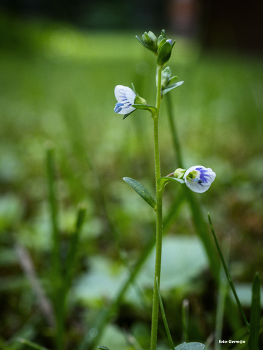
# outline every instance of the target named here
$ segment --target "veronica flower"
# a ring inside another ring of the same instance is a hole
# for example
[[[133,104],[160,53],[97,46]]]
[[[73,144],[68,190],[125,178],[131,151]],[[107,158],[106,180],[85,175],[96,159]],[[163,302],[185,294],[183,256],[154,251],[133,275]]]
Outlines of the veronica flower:
[[[117,100],[117,102],[114,109],[114,112],[120,114],[128,114],[135,110],[135,108],[131,106],[134,104],[134,103],[136,95],[134,91],[130,88],[125,86],[119,85],[117,85],[114,90],[115,96]]]
[[[202,193],[208,190],[214,180],[216,176],[215,172],[213,172],[211,168],[206,168],[202,166],[197,165],[192,167],[187,170],[186,171],[183,177],[184,180],[187,186],[193,191],[198,193]]]

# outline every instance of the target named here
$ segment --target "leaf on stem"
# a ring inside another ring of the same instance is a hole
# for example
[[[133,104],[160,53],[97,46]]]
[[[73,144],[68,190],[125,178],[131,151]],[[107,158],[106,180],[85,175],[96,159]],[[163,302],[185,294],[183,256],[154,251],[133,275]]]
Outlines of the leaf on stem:
[[[185,342],[175,347],[174,350],[203,350],[205,349],[205,345],[201,343],[195,342],[185,343]]]
[[[248,344],[249,350],[258,350],[259,337],[260,319],[260,314],[261,310],[260,303],[260,280],[259,275],[260,274],[256,273],[254,279],[252,289],[252,300],[250,318],[250,334]]]
[[[156,201],[155,199],[146,188],[145,186],[144,186],[139,182],[133,179],[128,177],[124,177],[123,180],[137,192],[151,207],[155,209],[156,205]]]
[[[169,86],[162,90],[162,95],[164,95],[168,92],[177,87],[183,84],[184,82],[185,81],[181,81],[176,83],[175,83]]]

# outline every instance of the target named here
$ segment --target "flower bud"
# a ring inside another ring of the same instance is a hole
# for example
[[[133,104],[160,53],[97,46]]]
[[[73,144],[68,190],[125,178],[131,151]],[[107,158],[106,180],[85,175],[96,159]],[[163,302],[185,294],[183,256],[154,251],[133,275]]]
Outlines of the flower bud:
[[[143,98],[138,95],[136,95],[134,102],[134,104],[140,104],[147,105],[147,101]]]
[[[179,179],[183,179],[184,175],[186,171],[186,169],[179,168],[175,170],[174,174],[173,174],[175,178]]]
[[[170,39],[167,39],[163,44],[163,39],[160,43],[158,47],[157,65],[161,66],[165,65],[168,61],[170,59],[172,50],[175,42],[171,44]]]
[[[151,51],[157,52],[157,39],[153,32],[149,31],[148,34],[146,31],[142,36],[142,38],[145,44],[147,45],[148,49],[153,50]]]
[[[171,71],[170,67],[166,67],[162,72],[161,77],[161,85],[162,89],[166,88],[168,86],[170,79],[171,75]]]

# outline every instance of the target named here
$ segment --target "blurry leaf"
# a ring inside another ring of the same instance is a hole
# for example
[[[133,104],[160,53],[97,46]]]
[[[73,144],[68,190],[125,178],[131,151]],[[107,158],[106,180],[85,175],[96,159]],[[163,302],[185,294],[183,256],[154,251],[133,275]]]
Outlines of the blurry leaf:
[[[199,239],[194,236],[171,236],[172,235],[163,238],[162,260],[161,283],[160,283],[162,290],[168,290],[175,287],[182,286],[190,282],[192,278],[202,272],[207,265],[207,260],[205,252]],[[143,286],[146,287],[152,286],[153,283],[152,276],[154,276],[154,269],[155,253],[152,251],[143,268],[138,277],[138,283]]]
[[[101,350],[111,350],[109,348],[105,346],[100,345],[97,347]]]
[[[189,343],[183,343],[175,347],[175,350],[201,350],[205,349],[205,345],[200,343],[195,342],[191,342]]]
[[[177,87],[183,84],[184,82],[185,81],[181,81],[179,82],[178,82],[169,86],[162,90],[162,94],[164,95],[168,92]]]
[[[0,198],[0,229],[5,229],[15,225],[21,219],[23,212],[23,206],[19,198],[11,194],[9,194]]]
[[[155,208],[156,204],[156,200],[154,198],[144,186],[139,182],[133,179],[128,177],[124,177],[123,180],[129,185],[145,200],[151,207]]]
[[[248,344],[249,348],[249,350],[258,350],[259,348],[259,340],[260,318],[260,282],[259,275],[257,272],[254,278],[252,289],[252,300],[251,304],[250,323],[250,332]]]
[[[101,343],[106,344],[107,344],[107,348],[115,350],[123,350],[127,348],[127,342],[123,333],[117,326],[109,324],[106,328],[105,331],[100,340]]]
[[[252,284],[250,283],[235,283],[236,292],[237,292],[239,299],[243,307],[251,308],[252,290]],[[261,308],[263,308],[263,290],[262,286],[260,290],[261,292]],[[232,294],[231,293],[231,297],[234,301],[234,298]]]
[[[16,340],[32,348],[39,350],[48,350],[47,348],[43,347],[42,346],[30,341],[23,338],[19,338]]]
[[[90,303],[98,305],[103,299],[113,299],[117,293],[120,287],[127,277],[128,271],[122,267],[115,264],[109,259],[98,256],[89,261],[90,268],[90,272],[81,276],[76,284],[74,292],[75,296],[83,302],[90,304]]]
[[[6,248],[1,248],[0,251],[0,266],[5,266],[12,265],[17,263],[17,257],[15,253],[14,249]]]
[[[28,287],[28,282],[24,276],[18,275],[19,276],[15,276],[0,278],[0,291],[9,291],[17,289],[22,289]]]

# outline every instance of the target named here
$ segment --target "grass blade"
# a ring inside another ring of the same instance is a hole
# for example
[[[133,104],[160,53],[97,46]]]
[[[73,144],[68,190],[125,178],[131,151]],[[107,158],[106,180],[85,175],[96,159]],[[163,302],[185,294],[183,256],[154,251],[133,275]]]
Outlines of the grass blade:
[[[241,314],[244,321],[249,332],[250,327],[238,297],[234,286],[233,282],[226,264],[220,247],[214,230],[211,219],[210,215],[208,212],[208,217],[211,229],[212,234],[214,238],[217,249],[220,256],[221,261],[223,265],[224,270],[230,286],[234,295],[236,301]]]
[[[48,350],[48,349],[35,343],[30,341],[23,338],[17,338],[16,340],[34,349],[39,350]]]
[[[86,206],[82,205],[80,205],[77,213],[77,217],[76,221],[75,230],[71,238],[69,251],[67,256],[65,269],[66,273],[66,275],[64,285],[65,294],[67,294],[71,284],[73,276],[76,257],[78,244],[81,231],[85,218],[86,212]]]
[[[214,342],[215,346],[214,350],[220,350],[221,348],[221,343],[219,343],[219,340],[222,339],[223,319],[224,312],[225,306],[225,302],[228,289],[228,286],[222,266],[220,272],[219,291],[217,301],[216,317],[215,326],[215,340]],[[227,252],[227,258],[229,254],[229,249]]]
[[[260,302],[260,280],[259,275],[260,274],[256,273],[254,279],[252,289],[252,301],[251,305],[250,322],[250,334],[248,343],[249,349],[250,350],[258,350],[259,348],[259,340],[260,318],[260,313],[261,309]]]
[[[170,332],[169,328],[165,314],[165,313],[161,296],[158,284],[158,280],[156,278],[156,284],[158,293],[160,308],[163,320],[163,321],[167,336],[170,346],[171,350],[173,350],[175,348]]]
[[[189,301],[188,299],[184,299],[182,305],[182,319],[183,335],[184,341],[187,343],[189,340],[188,333],[189,309]]]
[[[61,274],[60,250],[59,245],[59,239],[58,218],[58,214],[57,197],[55,185],[55,175],[54,154],[54,150],[52,146],[48,146],[46,153],[47,175],[48,184],[49,200],[51,218],[52,228],[52,238],[53,242],[52,249],[52,254],[53,278],[57,287],[57,281],[60,280]]]

